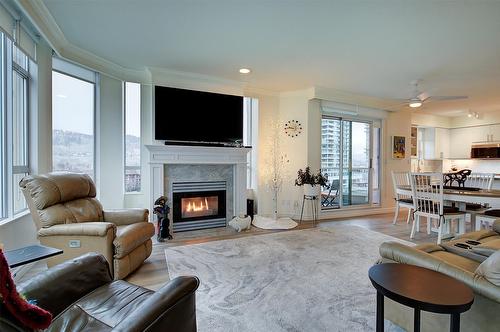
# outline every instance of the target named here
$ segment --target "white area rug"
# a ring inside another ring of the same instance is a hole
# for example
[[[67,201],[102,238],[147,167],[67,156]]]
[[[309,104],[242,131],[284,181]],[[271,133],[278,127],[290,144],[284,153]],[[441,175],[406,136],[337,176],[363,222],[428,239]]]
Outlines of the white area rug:
[[[381,243],[388,240],[403,241],[358,227],[341,225],[324,228],[292,231],[168,248],[166,254],[168,269],[171,278],[183,275],[197,275],[202,282],[197,292],[197,309],[198,331],[244,332],[303,331],[375,331],[376,293],[368,278],[368,270],[379,257],[378,248]],[[401,330],[386,321],[386,331]]]
[[[273,218],[264,217],[257,215],[255,215],[252,224],[256,227],[263,229],[291,229],[296,228],[298,224],[290,218],[286,217],[286,218],[273,219]]]

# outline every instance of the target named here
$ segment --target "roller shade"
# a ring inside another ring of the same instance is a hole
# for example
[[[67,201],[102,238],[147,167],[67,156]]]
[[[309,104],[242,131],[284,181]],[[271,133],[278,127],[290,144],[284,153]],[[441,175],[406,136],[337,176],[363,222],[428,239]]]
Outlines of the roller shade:
[[[33,30],[25,24],[22,17],[13,9],[9,6],[6,6],[0,2],[0,27],[3,31],[10,39],[14,40],[16,45],[34,61],[36,62],[36,50],[37,38],[33,32]],[[19,23],[15,23],[17,19]]]
[[[354,117],[359,117],[373,119],[382,119],[387,118],[388,112],[384,110],[374,108],[364,107],[357,105],[324,100],[321,100],[321,107],[322,113],[327,114],[337,115],[345,117],[346,116],[356,118]]]

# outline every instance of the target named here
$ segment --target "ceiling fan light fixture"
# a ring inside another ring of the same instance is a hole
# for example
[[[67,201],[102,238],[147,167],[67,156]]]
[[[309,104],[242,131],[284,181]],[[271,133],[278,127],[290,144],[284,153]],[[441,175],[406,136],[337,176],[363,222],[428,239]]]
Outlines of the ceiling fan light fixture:
[[[243,74],[247,74],[251,73],[251,69],[247,68],[240,68],[239,71],[239,73]]]
[[[479,117],[479,113],[474,111],[469,111],[467,115],[467,117],[471,118],[475,117],[474,118],[478,119]]]
[[[418,99],[411,99],[409,103],[409,107],[413,108],[417,108],[422,106],[422,101]]]

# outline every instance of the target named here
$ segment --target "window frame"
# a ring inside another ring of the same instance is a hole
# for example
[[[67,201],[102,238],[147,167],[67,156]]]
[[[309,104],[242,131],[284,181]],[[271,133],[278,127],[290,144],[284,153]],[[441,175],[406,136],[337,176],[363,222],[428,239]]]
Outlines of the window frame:
[[[24,100],[25,110],[23,115],[24,117],[23,121],[24,125],[24,135],[23,139],[24,141],[23,158],[25,162],[23,165],[14,165],[13,155],[10,164],[12,173],[8,175],[12,178],[12,186],[11,195],[12,201],[10,204],[12,208],[12,214],[15,216],[27,210],[26,201],[23,208],[17,211],[15,209],[15,202],[14,200],[16,185],[13,180],[15,175],[24,174],[26,175],[30,173],[30,163],[29,159],[30,153],[30,124],[29,117],[30,107],[29,109],[30,101],[30,80],[31,82],[29,71],[29,59],[28,62],[28,71],[13,61],[12,62],[12,95],[14,90],[14,86],[13,82],[14,78],[14,74],[19,74],[24,81],[24,90],[25,88]],[[14,137],[13,133],[14,131],[14,107],[12,107],[11,120],[9,123],[12,133],[10,137],[13,143]]]
[[[33,81],[29,71],[32,59],[7,35],[2,31],[0,31],[1,57],[0,61],[1,65],[0,73],[1,91],[1,102],[0,109],[1,113],[0,130],[0,171],[2,178],[0,181],[0,189],[2,193],[0,200],[0,225],[15,219],[27,213],[28,207],[22,195],[23,204],[20,210],[15,210],[15,199],[16,195],[20,195],[19,189],[14,180],[15,175],[31,173],[30,142],[30,115],[31,111],[30,102],[30,96],[32,89],[31,85]],[[22,163],[19,165],[14,165],[14,125],[14,75],[19,75],[23,83],[23,106],[22,127],[23,133]],[[26,69],[14,61],[14,50],[15,48],[26,57]]]

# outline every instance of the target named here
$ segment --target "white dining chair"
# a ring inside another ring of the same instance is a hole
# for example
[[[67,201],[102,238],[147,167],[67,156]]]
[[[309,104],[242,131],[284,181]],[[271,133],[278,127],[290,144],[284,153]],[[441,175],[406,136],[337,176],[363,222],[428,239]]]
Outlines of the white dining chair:
[[[400,172],[392,171],[392,177],[394,196],[396,203],[394,219],[393,220],[393,224],[396,224],[399,213],[400,206],[408,209],[407,223],[409,223],[411,216],[411,214],[414,209],[414,205],[413,198],[405,193],[410,186],[409,172]],[[406,191],[404,189],[406,186]]]
[[[465,183],[465,187],[469,187],[490,190],[492,187],[494,179],[494,173],[471,173],[467,178]],[[489,209],[482,204],[474,203],[465,203],[466,223],[470,223],[471,227],[471,230],[480,230],[476,226],[476,216],[485,212],[485,211]]]
[[[467,178],[464,185],[466,187],[470,187],[484,189],[491,190],[493,184],[494,178],[494,174],[492,173],[471,173]]]
[[[443,177],[442,173],[410,173],[410,180],[415,209],[410,238],[414,238],[415,232],[417,232],[417,225],[419,225],[420,217],[427,217],[427,233],[430,234],[432,221],[436,219],[438,226],[438,235],[437,244],[441,243],[444,235],[448,235],[452,234],[452,221],[458,220],[458,234],[463,234],[465,231],[465,213],[460,211],[457,207],[444,207]]]

